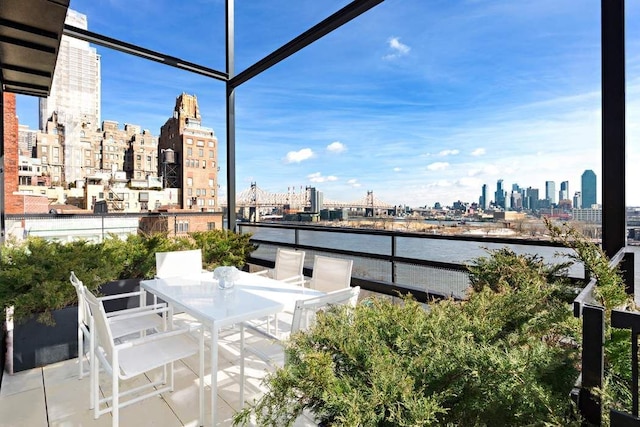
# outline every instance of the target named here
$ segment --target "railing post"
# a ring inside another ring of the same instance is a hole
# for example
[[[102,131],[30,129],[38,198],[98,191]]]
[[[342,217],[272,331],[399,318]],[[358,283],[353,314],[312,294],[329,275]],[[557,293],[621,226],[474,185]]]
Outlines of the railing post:
[[[635,275],[634,256],[634,252],[625,252],[624,257],[621,263],[621,269],[626,291],[628,295],[634,294],[635,282]]]
[[[587,423],[600,426],[602,417],[601,399],[590,390],[602,386],[604,366],[604,353],[603,349],[604,341],[604,308],[596,306],[584,305],[582,312],[582,333],[583,337],[582,350],[582,381],[579,399],[579,410]]]
[[[391,237],[391,258],[392,256],[391,265],[391,279],[392,283],[396,284],[396,264],[395,259],[396,255],[397,243],[396,235],[394,233]]]

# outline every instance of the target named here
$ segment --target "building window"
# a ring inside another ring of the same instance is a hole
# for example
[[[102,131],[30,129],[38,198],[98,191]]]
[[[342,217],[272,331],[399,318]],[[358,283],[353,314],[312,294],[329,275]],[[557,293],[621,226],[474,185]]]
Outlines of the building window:
[[[211,206],[215,206],[214,199],[208,199],[208,205]]]
[[[193,144],[193,139],[191,138],[187,138],[187,144]]]
[[[187,221],[178,221],[176,224],[176,231],[181,233],[185,233],[189,232],[189,222]]]
[[[203,157],[204,155],[204,151],[201,147],[198,151],[198,153],[199,157]]]
[[[49,147],[45,146],[42,146],[42,153],[45,154],[47,153],[47,148]]]
[[[213,198],[215,195],[215,190],[212,189],[210,192],[210,194]]]
[[[197,142],[197,146],[200,147],[204,147],[204,141],[202,140],[198,140]]]
[[[187,148],[187,156],[191,156],[193,155],[193,151],[192,148],[188,147],[190,148]]]
[[[193,189],[192,188],[188,188],[187,190],[187,194],[190,198],[191,197],[193,193]]]
[[[214,143],[213,141],[209,141],[208,144],[208,146],[212,148],[214,147]]]
[[[215,151],[211,150],[209,152],[209,157],[210,159],[214,158],[214,152]]]
[[[216,228],[216,223],[214,222],[208,222],[207,225],[207,230],[212,231],[210,230],[215,230]]]
[[[136,160],[140,161],[142,159],[141,155],[136,155]]]
[[[214,181],[213,179],[209,179],[209,187],[213,187],[215,186]]]
[[[187,186],[193,186],[193,178],[189,177],[187,179]]]

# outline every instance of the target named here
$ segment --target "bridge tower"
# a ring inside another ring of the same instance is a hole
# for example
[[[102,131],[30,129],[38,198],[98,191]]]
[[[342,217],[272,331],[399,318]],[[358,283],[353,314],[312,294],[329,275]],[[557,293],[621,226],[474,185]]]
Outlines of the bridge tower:
[[[374,215],[374,200],[373,191],[368,189],[366,199],[365,217],[373,217]]]
[[[258,222],[258,212],[257,205],[258,201],[257,192],[257,186],[256,182],[252,182],[250,187],[249,200],[250,204],[249,209],[249,222]]]

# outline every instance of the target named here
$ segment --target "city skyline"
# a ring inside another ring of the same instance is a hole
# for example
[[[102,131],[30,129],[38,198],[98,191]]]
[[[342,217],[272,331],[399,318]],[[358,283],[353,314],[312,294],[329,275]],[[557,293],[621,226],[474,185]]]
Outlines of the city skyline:
[[[515,5],[507,1],[438,3],[415,0],[389,0],[237,89],[237,188],[239,192],[254,182],[269,192],[284,192],[288,187],[315,186],[332,199],[358,200],[370,189],[384,202],[417,206],[452,203],[456,200],[477,202],[482,185],[495,183],[497,179],[545,190],[545,181],[570,182],[570,198],[578,188],[583,170],[592,169],[600,178],[600,82],[599,1],[588,0],[577,15],[574,1],[562,1]],[[157,135],[180,91],[197,95],[202,113],[220,140],[220,197],[225,197],[225,161],[224,84],[99,47],[102,66],[102,119],[137,124]],[[198,1],[180,6],[180,14],[169,13],[170,1],[140,2],[132,15],[127,1],[71,1],[71,8],[87,15],[88,29],[224,71],[224,1]],[[264,4],[236,4],[236,71],[240,71],[348,3],[344,1],[299,1],[294,9],[289,2],[274,0]],[[640,91],[639,25],[630,20],[627,30],[627,102],[627,164],[640,162],[638,139],[640,105],[634,98]],[[19,96],[18,111],[21,122],[37,129],[37,101]],[[627,205],[640,205],[640,194],[627,185]],[[627,168],[628,183],[640,180],[640,171]],[[630,3],[627,13],[631,17],[640,7]],[[597,195],[601,197],[601,182],[597,181]]]

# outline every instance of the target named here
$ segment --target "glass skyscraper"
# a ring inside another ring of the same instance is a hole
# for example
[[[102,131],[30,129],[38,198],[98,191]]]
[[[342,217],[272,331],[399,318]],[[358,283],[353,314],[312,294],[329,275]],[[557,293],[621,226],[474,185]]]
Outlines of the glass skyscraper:
[[[555,182],[553,181],[546,181],[545,184],[545,196],[546,200],[548,200],[550,204],[556,204],[556,197]]]
[[[50,96],[46,98],[40,98],[39,107],[40,130],[46,131],[47,122],[55,111],[57,115],[58,123],[64,126],[65,137],[64,142],[64,170],[66,182],[71,182],[84,177],[82,170],[84,151],[90,148],[81,139],[85,127],[94,130],[100,126],[101,76],[100,58],[95,48],[91,47],[88,42],[83,41],[63,35],[61,41],[51,88]],[[88,28],[86,15],[69,9],[64,23],[86,30]]]
[[[596,174],[591,170],[585,170],[581,178],[581,184],[582,208],[591,208],[591,206],[597,204],[596,191]]]

